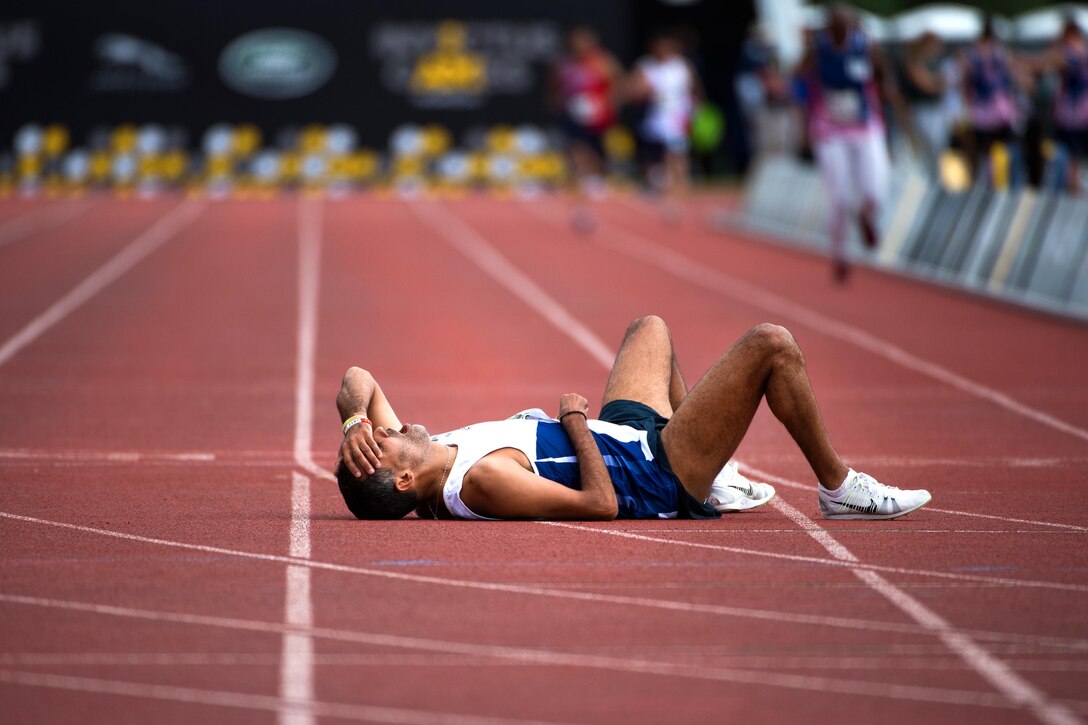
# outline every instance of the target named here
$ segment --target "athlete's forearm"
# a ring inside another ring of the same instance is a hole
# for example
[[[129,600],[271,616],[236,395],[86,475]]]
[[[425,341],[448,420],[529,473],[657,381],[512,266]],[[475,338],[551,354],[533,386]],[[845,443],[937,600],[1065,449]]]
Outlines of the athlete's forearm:
[[[581,490],[586,497],[589,508],[602,518],[613,519],[617,516],[618,506],[613,485],[602,455],[594,440],[585,416],[579,413],[571,413],[564,416],[561,421],[574,449],[578,461],[581,480]]]
[[[336,399],[336,404],[342,421],[354,415],[362,415],[371,418],[369,409],[375,393],[378,388],[373,376],[367,371],[357,367],[348,368],[343,379],[341,388]]]

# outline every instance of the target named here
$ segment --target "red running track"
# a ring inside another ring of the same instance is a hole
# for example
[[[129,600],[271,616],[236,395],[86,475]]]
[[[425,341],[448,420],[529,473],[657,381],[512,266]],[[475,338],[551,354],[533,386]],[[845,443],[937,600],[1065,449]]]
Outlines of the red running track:
[[[703,224],[702,213],[730,199],[706,197],[682,224],[664,226],[646,203],[626,196],[599,204],[599,229],[588,238],[570,233],[562,201],[280,198],[266,201],[84,200],[0,203],[0,702],[6,722],[492,722],[922,721],[1075,722],[1088,717],[1088,572],[1085,464],[1088,460],[1088,336],[1080,326],[861,270],[848,289],[832,288],[823,261],[740,234],[722,236]],[[683,368],[691,383],[744,330],[766,319],[788,325],[803,345],[831,433],[844,457],[889,482],[932,489],[933,506],[894,522],[825,522],[817,517],[812,477],[785,433],[763,409],[737,457],[779,487],[779,501],[763,509],[710,522],[653,521],[582,524],[354,521],[326,476],[340,436],[332,400],[343,369],[357,363],[375,372],[403,418],[439,431],[536,405],[551,409],[568,390],[599,400],[609,355],[632,317],[657,313],[671,322]]]

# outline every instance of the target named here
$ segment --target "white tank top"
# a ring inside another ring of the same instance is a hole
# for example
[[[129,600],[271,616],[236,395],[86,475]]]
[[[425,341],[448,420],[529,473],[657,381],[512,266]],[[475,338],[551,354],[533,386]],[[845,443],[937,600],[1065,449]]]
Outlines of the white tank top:
[[[555,424],[555,420],[538,408],[521,412],[507,420],[480,423],[457,430],[433,436],[431,440],[449,446],[457,446],[457,451],[443,488],[443,500],[449,513],[457,518],[475,520],[496,520],[476,514],[464,504],[460,497],[464,477],[476,462],[487,455],[501,449],[510,448],[523,452],[536,475],[542,475],[538,464],[553,467],[558,464],[576,465],[575,456],[549,457],[555,455],[540,451],[537,424],[542,421]],[[604,435],[620,444],[631,445],[636,452],[635,459],[653,463],[653,457],[647,443],[645,431],[598,420],[588,420],[588,427],[595,433]],[[605,455],[606,467],[614,455]]]
[[[693,78],[687,62],[679,56],[662,61],[647,56],[639,62],[638,66],[651,88],[650,104],[643,123],[644,134],[651,139],[667,142],[681,138],[686,138],[692,112]]]

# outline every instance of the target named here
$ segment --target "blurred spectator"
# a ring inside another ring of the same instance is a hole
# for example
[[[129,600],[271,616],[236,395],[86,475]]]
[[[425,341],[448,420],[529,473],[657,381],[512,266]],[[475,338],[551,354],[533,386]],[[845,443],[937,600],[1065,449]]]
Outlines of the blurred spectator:
[[[939,178],[940,158],[948,144],[950,129],[949,118],[946,112],[944,100],[947,87],[941,64],[944,47],[940,38],[934,32],[926,32],[908,46],[903,67],[902,80],[903,95],[909,106],[914,148],[928,171],[935,178]]]
[[[801,63],[800,74],[805,80],[811,141],[831,203],[830,230],[833,277],[839,283],[845,282],[849,273],[846,252],[848,222],[856,217],[865,246],[875,247],[878,237],[877,224],[887,185],[889,163],[879,84],[890,85],[881,54],[857,24],[851,9],[836,3],[829,8],[827,26],[816,33]],[[893,98],[896,92],[890,88],[886,94]]]
[[[600,45],[596,32],[588,27],[580,26],[572,29],[568,35],[568,55],[557,63],[552,79],[553,100],[560,109],[564,134],[580,197],[572,217],[572,226],[581,231],[589,231],[596,225],[586,202],[588,198],[603,194],[605,165],[604,135],[617,119],[615,99],[618,79],[622,77],[622,70],[615,58]]]
[[[639,130],[640,157],[651,187],[661,191],[665,200],[662,209],[666,220],[675,220],[679,213],[681,198],[687,195],[689,172],[689,135],[691,116],[695,101],[703,97],[701,83],[689,60],[682,55],[680,44],[672,34],[662,32],[651,40],[649,54],[638,61],[631,80],[632,95],[647,102],[647,109]]]
[[[750,29],[748,37],[742,45],[739,55],[735,91],[739,105],[749,123],[753,124],[759,109],[763,106],[765,99],[765,92],[761,74],[769,67],[777,63],[777,52],[766,37],[766,31],[763,23],[754,23]]]
[[[796,111],[792,104],[788,79],[781,69],[777,53],[766,39],[764,26],[757,24],[752,27],[749,37],[741,47],[735,90],[745,122],[745,136],[749,143],[751,151],[757,159],[766,155],[795,153],[798,146],[798,121]]]
[[[992,18],[986,18],[980,39],[963,55],[963,89],[971,125],[973,165],[977,172],[977,178],[995,186],[1017,186],[1022,180],[1020,153],[1017,135],[1021,119],[1018,110],[1018,96],[1021,91],[1014,74],[1014,59],[1007,47],[997,38]]]
[[[1088,43],[1082,30],[1073,17],[1068,17],[1057,43],[1044,58],[1044,69],[1057,72],[1059,81],[1053,107],[1053,118],[1056,138],[1063,148],[1067,162],[1065,168],[1065,184],[1069,191],[1077,194],[1081,188],[1081,165],[1088,154]]]
[[[724,139],[726,128],[726,116],[722,109],[707,97],[695,100],[690,125],[691,162],[694,166],[694,176],[705,179],[711,178],[715,175],[716,157]],[[708,64],[702,49],[701,34],[691,25],[682,25],[676,31],[676,36],[680,44],[682,53],[690,62],[696,78],[701,79],[705,78]],[[708,66],[713,70],[713,62]]]

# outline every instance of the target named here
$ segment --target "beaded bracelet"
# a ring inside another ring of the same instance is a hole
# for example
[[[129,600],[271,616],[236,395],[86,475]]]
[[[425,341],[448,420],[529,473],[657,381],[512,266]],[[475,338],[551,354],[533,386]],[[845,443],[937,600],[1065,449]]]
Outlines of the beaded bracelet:
[[[343,424],[342,431],[346,435],[349,429],[364,422],[374,428],[373,423],[367,417],[360,415],[356,415],[347,419]]]

